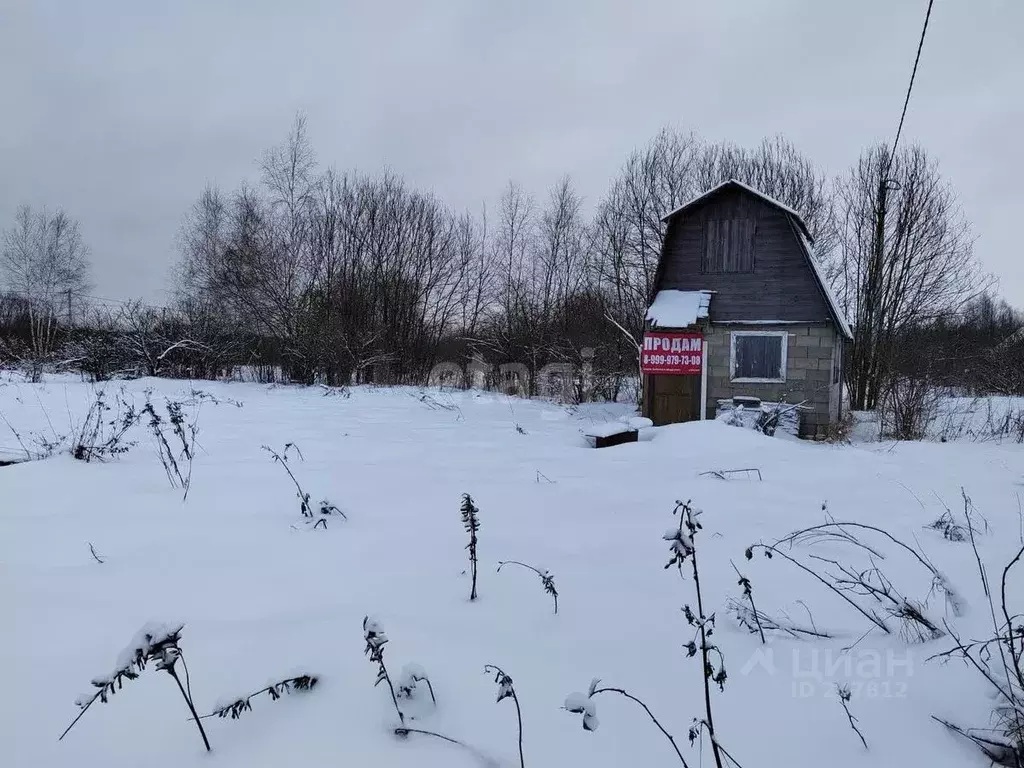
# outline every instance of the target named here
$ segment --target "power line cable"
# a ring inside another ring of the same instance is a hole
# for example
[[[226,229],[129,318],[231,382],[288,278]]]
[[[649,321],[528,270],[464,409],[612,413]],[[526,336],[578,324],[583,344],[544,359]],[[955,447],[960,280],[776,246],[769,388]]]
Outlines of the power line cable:
[[[916,76],[934,2],[934,0],[929,0],[925,17],[909,82],[896,135],[887,165],[890,165],[895,155],[896,149],[902,132]]]

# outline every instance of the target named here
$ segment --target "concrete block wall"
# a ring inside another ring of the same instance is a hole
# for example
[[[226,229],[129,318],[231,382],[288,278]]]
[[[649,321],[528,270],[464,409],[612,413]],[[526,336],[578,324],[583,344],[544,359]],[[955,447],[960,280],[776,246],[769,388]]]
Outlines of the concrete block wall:
[[[708,418],[714,418],[718,400],[741,395],[755,396],[765,401],[797,403],[807,401],[806,405],[812,409],[801,413],[801,437],[820,437],[833,419],[837,388],[832,385],[834,355],[839,353],[837,346],[839,339],[831,325],[760,325],[754,326],[711,324],[704,330],[708,348]],[[735,383],[730,380],[730,334],[734,331],[782,331],[788,334],[786,381],[782,383]]]

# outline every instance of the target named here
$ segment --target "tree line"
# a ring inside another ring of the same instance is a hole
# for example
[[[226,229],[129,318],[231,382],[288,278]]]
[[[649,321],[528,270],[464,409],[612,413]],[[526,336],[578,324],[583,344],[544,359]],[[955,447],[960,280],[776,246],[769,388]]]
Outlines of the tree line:
[[[604,196],[590,210],[568,176],[539,197],[510,182],[495,209],[461,213],[392,173],[365,174],[320,167],[301,114],[285,140],[262,155],[259,184],[203,190],[181,224],[172,307],[156,309],[131,301],[115,311],[88,310],[81,297],[88,291],[88,253],[76,222],[65,214],[22,208],[3,235],[0,279],[10,290],[0,301],[0,354],[37,370],[61,362],[100,378],[122,372],[212,378],[244,369],[260,380],[323,383],[423,384],[441,362],[454,362],[447,384],[514,387],[530,396],[545,392],[541,373],[556,364],[588,372],[571,382],[576,399],[614,399],[636,393],[638,347],[665,231],[661,216],[724,180],[740,179],[800,213],[809,227],[817,258],[855,332],[845,369],[852,407],[875,408],[891,377],[926,374],[948,386],[1024,388],[1004,363],[1020,353],[1021,315],[991,297],[992,282],[975,259],[971,231],[953,188],[924,149],[910,145],[892,156],[884,145],[868,147],[848,171],[832,179],[782,136],[769,138],[752,148],[706,141],[691,133],[666,128],[627,157]],[[452,372],[475,359],[505,366],[481,382]]]

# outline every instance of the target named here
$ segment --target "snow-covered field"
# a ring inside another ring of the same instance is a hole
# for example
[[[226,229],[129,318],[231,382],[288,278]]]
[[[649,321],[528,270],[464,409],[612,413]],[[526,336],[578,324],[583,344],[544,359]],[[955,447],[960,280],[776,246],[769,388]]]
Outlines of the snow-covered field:
[[[597,677],[642,699],[677,740],[689,766],[713,765],[708,743],[688,745],[687,728],[703,711],[702,669],[683,647],[694,637],[681,608],[695,603],[692,580],[666,568],[675,501],[691,499],[703,511],[697,543],[705,610],[717,613],[715,636],[729,673],[724,692],[712,692],[718,739],[745,766],[958,766],[987,764],[974,747],[932,721],[933,714],[970,726],[990,725],[992,702],[982,677],[960,662],[943,665],[925,659],[952,646],[948,637],[917,644],[876,630],[853,608],[781,558],[743,558],[746,547],[825,520],[827,516],[879,526],[923,552],[959,591],[967,607],[956,617],[920,563],[879,536],[864,535],[893,586],[966,639],[993,632],[972,548],[926,528],[948,507],[962,516],[961,486],[978,509],[978,548],[994,579],[1020,545],[1019,497],[1024,496],[1024,447],[1007,443],[884,443],[840,447],[774,439],[712,421],[647,430],[640,442],[594,451],[581,435],[596,423],[630,415],[625,406],[564,407],[482,393],[358,388],[347,399],[315,389],[200,383],[222,403],[203,402],[198,415],[199,448],[187,501],[169,485],[150,434],[136,426],[133,450],[110,461],[85,464],[64,454],[0,468],[0,652],[2,764],[16,768],[82,767],[437,766],[519,765],[514,703],[502,700],[484,666],[495,663],[511,675],[522,710],[524,762],[529,766],[667,766],[679,764],[673,749],[638,706],[612,693],[595,699],[601,728],[588,734],[562,703]],[[60,743],[57,738],[79,711],[73,701],[110,668],[138,629],[148,621],[184,622],[181,643],[199,711],[303,670],[320,677],[315,689],[274,702],[262,695],[239,720],[205,719],[214,752],[208,757],[172,679],[151,667],[105,703],[94,705]],[[19,451],[11,429],[53,437],[84,417],[91,387],[69,379],[42,384],[0,383],[0,447]],[[370,613],[389,635],[385,658],[393,674],[410,662],[426,669],[437,696],[406,703],[411,725],[463,740],[473,751],[427,737],[393,737],[397,715],[364,650],[362,620]],[[737,625],[725,603],[742,595],[732,563],[751,580],[757,609],[833,635],[832,639],[759,638]],[[292,481],[260,446],[281,450],[290,441],[303,452],[288,463],[315,503],[326,496],[348,515],[320,531],[303,524]],[[459,500],[469,492],[480,508],[480,598],[472,604]],[[866,569],[869,555],[856,547],[825,543],[786,551],[808,563],[811,552]],[[125,385],[136,401],[188,397],[188,382],[140,380]],[[560,594],[557,616],[536,575],[521,569],[494,571],[507,558],[550,569]],[[836,683],[851,686],[850,710],[871,749],[865,752],[836,696]],[[1009,587],[1019,610],[1024,599],[1019,579]],[[742,468],[761,470],[718,477],[705,472]]]

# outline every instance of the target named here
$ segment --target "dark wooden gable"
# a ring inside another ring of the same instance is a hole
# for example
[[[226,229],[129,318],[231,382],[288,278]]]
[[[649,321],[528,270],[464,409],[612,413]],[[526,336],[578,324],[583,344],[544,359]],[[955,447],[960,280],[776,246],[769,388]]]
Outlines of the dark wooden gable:
[[[800,237],[802,223],[790,213],[741,185],[726,184],[669,217],[664,245],[658,269],[655,291],[666,289],[715,291],[710,306],[710,321],[779,321],[822,322],[834,319],[832,311],[805,252]]]

